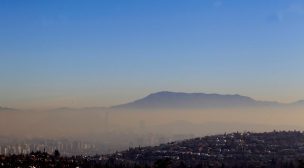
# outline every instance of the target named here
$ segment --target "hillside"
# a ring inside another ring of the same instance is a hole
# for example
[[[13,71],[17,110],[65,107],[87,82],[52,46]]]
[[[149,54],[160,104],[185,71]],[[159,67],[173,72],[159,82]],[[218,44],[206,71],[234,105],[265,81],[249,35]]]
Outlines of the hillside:
[[[259,133],[253,133],[249,132],[225,134],[220,135],[208,136],[176,142],[173,142],[153,147],[143,147],[133,148],[119,153],[113,154],[110,158],[115,158],[124,162],[142,165],[151,165],[160,162],[169,164],[173,167],[193,167],[197,166],[202,167],[269,167],[288,167],[299,166],[299,160],[303,159],[304,147],[304,133],[296,131],[287,131],[275,132]]]

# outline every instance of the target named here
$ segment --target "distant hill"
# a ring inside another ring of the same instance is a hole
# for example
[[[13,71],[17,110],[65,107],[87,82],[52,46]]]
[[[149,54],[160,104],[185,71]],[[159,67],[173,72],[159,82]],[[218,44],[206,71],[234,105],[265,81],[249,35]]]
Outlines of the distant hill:
[[[0,105],[0,112],[11,111],[17,111],[17,109],[9,108],[5,107],[1,107]]]
[[[264,101],[258,101],[248,97],[235,94],[235,95],[208,94],[204,93],[186,93],[174,92],[162,91],[164,92],[159,92],[151,94],[143,98],[130,103],[128,103],[116,106],[113,106],[113,108],[142,109],[148,109],[167,108],[171,109],[179,108],[177,109],[186,108],[192,108],[196,109],[209,108],[216,108],[239,107],[253,107],[274,106],[278,106],[283,105],[276,102]]]
[[[298,101],[290,104],[290,105],[298,107],[304,107],[304,100],[300,100]]]

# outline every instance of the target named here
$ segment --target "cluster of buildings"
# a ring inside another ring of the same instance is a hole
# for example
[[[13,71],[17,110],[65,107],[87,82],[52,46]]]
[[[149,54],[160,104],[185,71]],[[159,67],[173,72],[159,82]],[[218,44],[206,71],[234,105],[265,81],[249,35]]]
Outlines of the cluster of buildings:
[[[173,142],[153,147],[144,147],[132,148],[126,151],[120,152],[113,155],[119,161],[131,162],[141,164],[153,165],[156,161],[166,159],[170,160],[170,163],[178,167],[178,165],[185,165],[189,167],[201,166],[202,167],[257,167],[281,167],[291,167],[301,165],[304,158],[304,133],[297,131],[272,131],[274,132],[262,133],[252,133],[248,132],[242,133],[235,133],[211,136],[186,140],[178,142]]]
[[[84,155],[86,156],[98,154],[109,154],[114,152],[128,149],[129,147],[148,146],[152,146],[157,145],[171,141],[179,139],[186,139],[192,137],[192,135],[179,135],[165,136],[157,134],[129,134],[109,133],[106,135],[104,135],[93,140],[88,140],[84,141],[73,139],[75,140],[69,140],[68,138],[62,139],[43,139],[37,138],[23,139],[23,140],[12,138],[4,137],[0,137],[0,155],[6,155],[4,156],[15,154],[17,155],[22,154],[28,154],[33,151],[40,151],[45,152],[50,154],[57,150],[64,156]]]
[[[60,150],[62,154],[67,156],[76,155],[85,155],[96,154],[97,151],[98,153],[98,149],[96,145],[91,143],[79,141],[59,140],[43,140],[35,139],[33,140],[21,141],[5,143],[1,143],[0,146],[0,155],[5,155],[5,156],[14,154],[18,155],[23,154],[28,154],[32,152],[33,151],[43,151],[47,153],[52,153],[56,150]]]
[[[0,167],[24,167],[28,167],[32,166],[37,167],[43,167],[47,165],[52,165],[46,167],[54,167],[58,166],[69,167],[122,167],[126,168],[131,167],[212,167],[271,167],[275,168],[284,167],[288,168],[299,167],[304,167],[304,132],[294,131],[272,131],[274,132],[256,133],[247,132],[241,133],[234,133],[210,136],[166,143],[156,146],[130,148],[124,151],[111,154],[101,155],[96,155],[60,156],[58,151],[53,149],[54,154],[44,151],[31,152],[27,154],[13,155],[0,155]],[[91,148],[83,143],[81,144],[75,143],[74,145],[84,148]],[[23,150],[17,146],[11,148],[19,152]],[[64,149],[69,147],[64,145],[60,147],[61,143],[58,147]]]
[[[49,154],[45,152],[41,152],[40,151],[36,152],[32,152],[28,154],[23,155],[7,155],[9,156],[0,155],[0,167],[9,167],[7,168],[14,167],[27,167],[32,168],[41,167],[39,168],[47,167],[51,168],[60,167],[72,168],[85,167],[99,167],[100,165],[96,166],[98,165],[91,159],[90,160],[83,156],[76,156],[66,157],[60,156],[60,152],[54,152],[54,154]]]

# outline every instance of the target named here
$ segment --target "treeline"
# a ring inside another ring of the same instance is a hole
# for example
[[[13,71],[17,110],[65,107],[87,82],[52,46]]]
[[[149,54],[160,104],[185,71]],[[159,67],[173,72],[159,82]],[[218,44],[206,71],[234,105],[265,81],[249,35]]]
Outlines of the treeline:
[[[74,156],[70,157],[60,156],[59,151],[55,151],[52,155],[45,152],[31,152],[30,154],[22,155],[16,155],[0,156],[0,168],[14,168],[18,167],[31,168],[82,168],[168,168],[185,168],[189,167],[198,168],[222,168],[226,167],[230,168],[234,168],[253,167],[252,162],[250,165],[245,161],[238,161],[224,162],[222,163],[218,161],[217,162],[205,160],[203,161],[196,161],[189,163],[187,163],[181,160],[172,160],[168,158],[160,159],[153,162],[149,161],[150,162],[135,162],[124,160],[118,159],[114,157],[105,158],[99,155],[93,156]],[[292,168],[304,168],[304,160],[300,159],[272,159],[269,165],[264,165],[261,163],[255,163],[255,167]]]

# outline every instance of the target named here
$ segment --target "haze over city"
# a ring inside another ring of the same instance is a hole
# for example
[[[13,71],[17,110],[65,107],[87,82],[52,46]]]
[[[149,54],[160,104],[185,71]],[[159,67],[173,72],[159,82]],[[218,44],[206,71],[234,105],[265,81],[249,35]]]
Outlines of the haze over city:
[[[48,0],[42,1],[0,0],[0,166],[17,167],[25,166],[10,163],[14,154],[26,160],[26,155],[41,156],[60,160],[59,150],[64,156],[80,155],[81,159],[92,159],[94,163],[101,160],[107,163],[113,159],[124,164],[129,163],[134,166],[139,163],[151,166],[164,156],[168,156],[173,163],[179,163],[182,158],[198,158],[197,162],[221,166],[234,164],[231,160],[243,160],[244,165],[250,165],[248,160],[253,159],[252,165],[267,165],[277,162],[282,166],[285,159],[295,165],[301,165],[297,158],[304,158],[303,118],[304,102],[304,56],[304,0],[256,0],[252,1],[232,0],[135,0],[88,1],[80,0]],[[185,159],[185,164],[189,167],[193,166],[190,160]],[[97,154],[100,158],[83,157]],[[148,150],[150,155],[142,159]],[[152,154],[161,150],[163,154]]]

